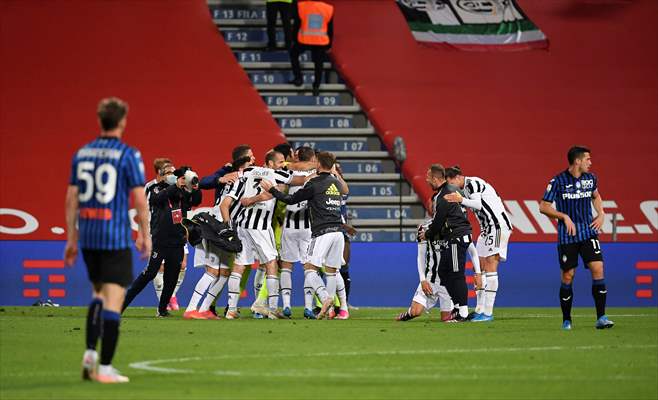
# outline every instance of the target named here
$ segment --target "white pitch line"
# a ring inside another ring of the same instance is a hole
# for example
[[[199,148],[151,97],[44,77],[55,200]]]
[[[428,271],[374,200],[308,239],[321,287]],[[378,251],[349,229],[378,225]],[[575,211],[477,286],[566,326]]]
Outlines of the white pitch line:
[[[499,352],[501,353],[524,352],[559,351],[568,350],[578,350],[582,351],[591,350],[636,349],[653,349],[658,348],[658,345],[633,345],[611,346],[593,345],[595,346],[577,346],[573,347],[557,346],[512,348],[448,349],[401,350],[380,351],[327,352],[300,354],[277,354],[223,355],[207,357],[190,357],[142,361],[129,364],[130,368],[154,372],[167,373],[187,374],[197,372],[187,369],[165,368],[155,366],[156,364],[167,363],[179,363],[191,361],[244,358],[257,358],[261,359],[269,357],[277,358],[290,357],[294,358],[313,357],[348,357],[374,355],[380,356],[399,355],[422,355],[445,354],[457,354],[481,352]],[[239,371],[232,371],[233,374]]]
[[[527,315],[519,315],[511,316],[507,319],[505,315],[500,319],[517,320],[521,319],[538,318],[550,318],[561,319],[562,316],[558,314],[550,315],[552,314],[529,314]],[[651,315],[649,314],[607,314],[608,317],[613,318],[651,318],[658,319],[658,314]],[[397,314],[393,313],[391,318],[385,317],[361,317],[355,316],[351,319],[356,320],[380,320],[384,321],[389,320],[393,321],[393,318]],[[571,317],[580,318],[594,318],[593,315],[580,315],[576,314]],[[434,316],[439,316],[430,314],[428,315]]]
[[[317,378],[315,377],[338,379],[374,379],[397,380],[403,379],[414,380],[450,379],[461,380],[481,380],[538,381],[595,381],[608,380],[631,381],[646,381],[654,378],[625,375],[611,375],[591,377],[575,377],[571,375],[540,375],[536,374],[526,375],[520,375],[516,373],[512,375],[498,369],[498,373],[474,374],[436,373],[428,373],[424,374],[401,372],[393,374],[387,373],[388,368],[383,368],[362,369],[358,372],[328,372],[316,369],[299,370],[295,369],[278,371],[248,371],[220,370],[212,371],[212,374],[220,376],[271,378]],[[460,370],[460,367],[453,367],[452,370]]]

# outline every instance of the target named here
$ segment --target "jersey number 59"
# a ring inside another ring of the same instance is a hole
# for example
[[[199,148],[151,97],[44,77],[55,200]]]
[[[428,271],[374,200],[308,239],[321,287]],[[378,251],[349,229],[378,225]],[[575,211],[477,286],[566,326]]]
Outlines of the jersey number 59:
[[[84,191],[79,193],[79,202],[87,202],[95,195],[96,200],[103,205],[111,202],[116,194],[117,172],[114,166],[108,163],[101,164],[94,170],[95,166],[94,162],[84,161],[77,164],[77,179],[81,181],[85,182],[85,186]]]

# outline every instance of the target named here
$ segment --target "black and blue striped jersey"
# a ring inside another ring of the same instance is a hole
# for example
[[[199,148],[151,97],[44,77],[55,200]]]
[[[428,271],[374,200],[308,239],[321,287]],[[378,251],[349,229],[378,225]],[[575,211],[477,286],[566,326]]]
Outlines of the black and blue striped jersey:
[[[558,223],[558,242],[561,244],[576,243],[590,239],[597,236],[597,231],[590,227],[593,220],[592,209],[592,198],[594,193],[597,189],[597,177],[589,173],[585,173],[576,179],[567,169],[553,178],[549,183],[543,196],[543,200],[551,203],[555,202],[555,208],[560,212],[568,215],[575,225],[576,229],[576,235],[572,236],[568,235],[565,224],[560,220]]]
[[[132,239],[129,212],[129,193],[135,187],[143,187],[145,181],[143,161],[140,152],[124,143],[117,138],[107,137],[99,137],[78,150],[73,158],[69,184],[78,187],[80,247],[84,249],[109,250],[127,249],[131,246]]]

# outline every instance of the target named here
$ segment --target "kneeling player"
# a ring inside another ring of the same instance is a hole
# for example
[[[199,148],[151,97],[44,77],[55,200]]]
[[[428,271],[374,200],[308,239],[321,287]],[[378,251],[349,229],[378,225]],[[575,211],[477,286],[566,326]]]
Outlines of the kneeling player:
[[[427,310],[427,312],[436,305],[438,300],[441,313],[441,321],[447,321],[452,319],[452,312],[454,305],[445,287],[441,285],[438,275],[439,250],[434,243],[429,243],[425,240],[418,239],[418,247],[417,264],[420,282],[413,298],[412,303],[408,310],[398,315],[395,320],[402,321],[406,321],[417,317],[421,315],[423,311]],[[471,243],[468,250],[469,256],[473,262],[474,272],[478,277],[481,273],[480,266],[475,246]],[[427,228],[431,222],[429,219],[427,222],[419,226],[419,233]]]
[[[440,284],[437,271],[439,253],[434,248],[435,245],[424,240],[418,240],[418,245],[417,264],[420,282],[413,298],[411,305],[408,310],[398,315],[395,320],[402,321],[410,320],[419,316],[426,310],[428,311],[435,306],[438,300],[441,312],[441,321],[448,321],[451,317],[451,312],[453,308],[453,303],[445,287]]]

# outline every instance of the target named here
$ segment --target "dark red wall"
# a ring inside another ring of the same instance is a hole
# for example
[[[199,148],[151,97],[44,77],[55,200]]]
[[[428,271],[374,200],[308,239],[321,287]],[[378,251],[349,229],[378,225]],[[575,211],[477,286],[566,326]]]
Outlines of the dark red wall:
[[[615,201],[618,207],[607,210],[621,212],[625,219],[620,225],[629,226],[636,232],[635,224],[649,226],[650,234],[621,234],[620,240],[657,241],[657,229],[639,208],[642,201],[658,200],[658,2],[653,0],[520,0],[519,5],[550,39],[549,51],[503,52],[465,52],[431,49],[417,44],[393,1],[336,0],[334,60],[355,90],[388,146],[396,135],[406,138],[409,156],[403,171],[425,199],[431,194],[424,182],[424,174],[431,163],[460,164],[466,173],[490,180],[504,199],[519,201],[527,217],[530,213],[521,200],[539,200],[550,178],[566,167],[566,151],[573,143],[592,146],[593,170],[600,178],[600,190],[604,199]],[[525,235],[517,230],[514,240],[550,240],[554,236],[544,234],[536,221],[531,221],[539,233]]]
[[[127,101],[130,107],[125,141],[141,150],[146,164],[148,180],[154,175],[150,167],[153,157],[169,156],[178,164],[189,164],[202,174],[209,173],[230,159],[231,147],[241,143],[251,143],[260,162],[265,151],[283,140],[276,123],[212,23],[205,1],[160,0],[156,1],[39,1],[21,0],[0,2],[1,19],[0,54],[2,69],[0,80],[0,169],[3,173],[0,188],[0,207],[26,211],[38,219],[40,226],[34,234],[26,236],[0,235],[2,239],[63,239],[61,235],[51,234],[51,226],[64,226],[63,202],[72,156],[77,148],[97,136],[96,105],[102,97],[117,96]],[[0,218],[0,226],[21,227],[21,220],[5,215]],[[205,203],[213,203],[210,193]]]

